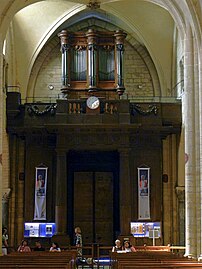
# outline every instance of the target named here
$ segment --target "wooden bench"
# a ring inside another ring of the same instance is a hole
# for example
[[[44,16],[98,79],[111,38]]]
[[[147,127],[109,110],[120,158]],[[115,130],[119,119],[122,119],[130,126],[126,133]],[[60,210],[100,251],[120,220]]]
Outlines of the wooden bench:
[[[137,251],[162,251],[166,252],[165,251],[169,252],[171,251],[170,246],[150,246],[144,245],[146,246],[137,246],[135,247]]]
[[[130,253],[111,253],[112,267],[114,269],[146,269],[150,268],[155,269],[163,269],[167,268],[178,269],[187,269],[200,268],[202,269],[202,263],[192,259],[185,258],[179,257],[171,252],[167,252],[167,251],[160,253],[162,252],[156,251],[138,251],[140,252]]]
[[[43,269],[43,268],[70,269],[74,268],[76,255],[77,253],[76,251],[72,251],[52,252],[48,252],[44,251],[42,252],[38,252],[22,253],[14,252],[11,254],[4,256],[0,257],[0,268],[9,269],[16,268]]]

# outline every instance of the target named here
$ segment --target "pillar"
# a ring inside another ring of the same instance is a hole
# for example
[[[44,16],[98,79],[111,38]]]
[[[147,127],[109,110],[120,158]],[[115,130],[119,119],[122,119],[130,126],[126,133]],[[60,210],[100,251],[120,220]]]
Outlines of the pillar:
[[[11,190],[9,189],[5,189],[7,190],[3,190],[2,201],[2,227],[7,227],[8,229],[8,221],[9,211],[8,213],[9,207],[9,198],[10,192]]]
[[[115,42],[116,46],[115,45],[116,61],[116,84],[117,93],[120,95],[122,95],[125,90],[124,83],[123,75],[124,71],[123,69],[124,65],[124,40],[126,37],[126,33],[120,30],[119,30],[114,33],[115,38]]]
[[[4,98],[3,87],[4,87],[3,82],[3,55],[1,52],[0,57],[0,101],[1,99],[0,104],[0,155],[1,159],[0,166],[0,202],[2,199],[2,184],[3,180],[2,175],[2,153],[3,135],[3,131],[4,113],[4,101],[3,103]],[[2,207],[2,203],[0,203],[0,231],[2,231]],[[2,253],[2,232],[0,234],[0,256]],[[2,47],[2,42],[0,42],[0,47]]]
[[[163,181],[163,199],[162,197],[163,205],[163,226],[164,240],[163,242],[165,245],[170,244],[178,245],[178,235],[179,231],[178,222],[178,215],[179,213],[177,209],[176,188],[176,182],[178,182],[177,165],[176,167],[177,161],[177,139],[175,134],[167,136],[165,140],[163,140],[163,175],[167,175],[167,180]]]
[[[185,65],[184,80],[184,86],[185,90],[184,95],[182,99],[183,115],[183,123],[185,127],[185,152],[188,156],[188,160],[185,166],[185,214],[186,232],[185,237],[186,251],[185,256],[196,256],[196,244],[197,240],[196,233],[196,203],[195,199],[196,193],[196,183],[195,179],[196,175],[196,164],[195,151],[196,147],[195,142],[195,108],[194,87],[194,71],[193,42],[193,38],[190,26],[188,26],[186,36],[184,42],[185,54],[184,61]]]
[[[68,58],[69,49],[68,38],[68,32],[66,30],[62,30],[58,35],[60,39],[61,43],[62,62],[62,82],[63,90],[68,88],[70,85],[69,75]]]
[[[97,34],[95,30],[91,29],[90,28],[86,34],[88,46],[88,85],[89,91],[92,91],[96,90],[97,86]]]
[[[202,85],[202,47],[201,47],[198,53],[199,53],[199,90],[199,101],[200,99],[199,106],[200,106],[199,109],[200,120],[199,118],[200,124],[200,192],[201,196],[200,205],[201,205],[200,210],[201,210],[200,215],[200,220],[202,220],[202,146],[201,147],[202,143],[202,91],[201,93]],[[201,242],[200,249],[200,259],[202,259],[202,235],[200,232],[200,244]],[[202,221],[201,222],[201,232],[202,230]]]
[[[178,186],[177,188],[176,186],[176,190],[178,205],[178,217],[179,215],[178,224],[178,228],[179,244],[180,246],[184,246],[185,244],[185,211],[185,188],[183,187]]]
[[[121,235],[130,235],[130,231],[131,213],[131,184],[130,175],[129,154],[129,148],[119,149],[120,159],[120,229]]]
[[[201,184],[200,179],[200,147],[200,132],[199,117],[200,119],[199,112],[199,93],[201,89],[199,91],[199,78],[198,57],[198,52],[195,35],[193,37],[193,58],[194,64],[193,68],[194,76],[194,96],[195,100],[194,104],[195,120],[194,125],[195,123],[195,133],[194,131],[195,138],[195,142],[194,140],[195,146],[195,180],[194,178],[196,186],[195,191],[195,204],[200,206],[196,206],[196,218],[195,222],[196,230],[196,239],[195,243],[196,249],[196,257],[199,257],[201,253],[201,241],[197,239],[201,237],[201,197],[200,188]]]
[[[67,176],[66,157],[66,153],[65,151],[57,150],[57,162],[56,187],[55,200],[56,198],[55,205],[55,220],[56,224],[57,234],[66,234],[67,230]]]

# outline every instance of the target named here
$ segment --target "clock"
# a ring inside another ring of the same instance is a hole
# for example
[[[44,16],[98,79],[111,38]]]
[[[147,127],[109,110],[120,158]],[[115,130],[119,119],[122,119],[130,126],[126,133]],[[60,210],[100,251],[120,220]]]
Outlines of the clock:
[[[100,104],[100,103],[99,99],[95,96],[90,96],[87,100],[86,102],[87,106],[89,109],[93,109],[93,110],[98,108]]]

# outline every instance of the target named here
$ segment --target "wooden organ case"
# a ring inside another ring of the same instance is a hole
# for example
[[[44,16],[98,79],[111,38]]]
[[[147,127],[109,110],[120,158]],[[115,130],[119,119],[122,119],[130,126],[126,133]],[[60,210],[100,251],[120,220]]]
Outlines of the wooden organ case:
[[[87,98],[92,95],[107,99],[117,99],[124,93],[123,66],[124,41],[126,34],[120,30],[113,32],[100,32],[90,28],[87,32],[81,32],[71,33],[66,30],[61,31],[58,35],[61,41],[62,65],[62,93],[66,95],[68,99],[81,98]]]

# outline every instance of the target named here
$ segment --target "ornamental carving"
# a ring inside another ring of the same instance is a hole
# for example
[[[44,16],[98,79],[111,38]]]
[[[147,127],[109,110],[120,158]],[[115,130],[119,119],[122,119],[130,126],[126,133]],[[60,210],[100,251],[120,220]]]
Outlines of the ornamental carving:
[[[105,45],[101,46],[102,49],[106,51],[110,51],[114,50],[114,46],[110,45]]]
[[[70,46],[67,44],[62,44],[61,47],[61,52],[64,53],[69,50]]]
[[[87,5],[88,8],[93,9],[99,9],[100,7],[100,2],[94,1],[89,1],[89,3]]]
[[[158,109],[156,105],[149,105],[148,109],[146,110],[142,109],[140,105],[134,104],[132,106],[132,115],[136,114],[134,113],[136,112],[140,114],[145,116],[148,115],[149,115],[153,113],[155,115],[159,114],[158,113]]]
[[[178,199],[178,200],[182,202],[183,201],[184,203],[185,199],[185,187],[183,187],[177,186],[176,188],[176,192]]]
[[[76,45],[75,47],[74,45],[74,50],[77,51],[85,51],[86,49],[86,45]]]
[[[57,106],[57,104],[52,104],[50,105],[46,105],[44,109],[42,110],[36,105],[29,105],[27,109],[28,114],[31,116],[34,114],[34,115],[38,116],[42,116],[46,114],[50,113],[50,115],[55,115],[56,110]]]
[[[8,201],[10,197],[11,188],[10,190],[9,188],[4,190],[3,188],[2,197],[2,201],[4,202],[8,202]]]

